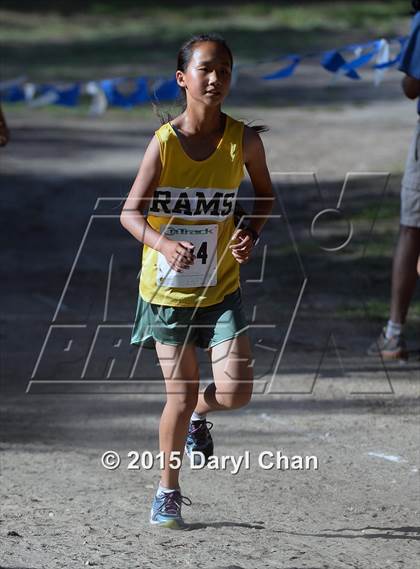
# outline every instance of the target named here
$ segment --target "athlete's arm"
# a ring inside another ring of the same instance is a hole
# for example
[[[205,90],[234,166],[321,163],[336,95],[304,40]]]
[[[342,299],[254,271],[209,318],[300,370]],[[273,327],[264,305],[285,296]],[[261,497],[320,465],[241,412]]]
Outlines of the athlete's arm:
[[[420,80],[412,77],[408,75],[405,75],[402,81],[402,88],[406,97],[413,100],[420,96]]]
[[[274,197],[273,190],[265,156],[264,146],[259,134],[252,128],[245,126],[244,130],[243,151],[245,165],[254,188],[255,196],[254,205],[252,215],[257,217],[251,218],[249,225],[258,233],[260,233],[270,214],[274,205]]]
[[[266,158],[263,144],[259,135],[255,130],[246,126],[244,127],[243,148],[243,159],[254,189],[255,197],[252,214],[249,224],[259,235],[273,208],[275,198],[273,192],[270,176],[266,162]],[[230,246],[232,253],[238,262],[247,262],[252,246],[252,238],[249,231],[246,238],[242,238],[241,230],[238,230],[233,236],[241,241],[238,244]]]
[[[162,169],[159,147],[159,142],[155,134],[147,148],[140,167],[131,189],[122,210],[120,217],[121,224],[139,241],[160,252],[164,255],[172,267],[179,272],[194,262],[194,256],[190,251],[186,242],[178,242],[163,236],[148,224],[144,213],[148,207],[155,190],[158,185]]]

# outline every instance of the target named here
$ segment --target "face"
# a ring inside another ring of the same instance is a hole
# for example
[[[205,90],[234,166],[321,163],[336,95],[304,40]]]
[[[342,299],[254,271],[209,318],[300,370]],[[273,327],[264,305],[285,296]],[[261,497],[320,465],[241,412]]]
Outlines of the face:
[[[225,49],[219,44],[215,42],[202,42],[195,45],[191,59],[185,72],[177,70],[176,77],[179,85],[185,88],[187,101],[195,100],[210,106],[219,105],[228,94],[231,80],[231,65],[229,55]]]

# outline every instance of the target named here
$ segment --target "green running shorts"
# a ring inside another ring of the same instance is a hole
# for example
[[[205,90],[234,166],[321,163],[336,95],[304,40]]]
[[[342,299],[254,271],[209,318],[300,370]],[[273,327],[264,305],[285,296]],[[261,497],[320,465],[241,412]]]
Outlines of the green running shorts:
[[[165,344],[176,345],[182,345],[186,343],[191,343],[203,349],[211,348],[215,345],[248,332],[248,326],[242,304],[241,287],[226,296],[223,301],[214,305],[197,309],[194,316],[195,307],[178,307],[158,305],[146,302],[139,293],[135,320],[132,331],[131,344],[151,349],[155,348],[155,341]]]

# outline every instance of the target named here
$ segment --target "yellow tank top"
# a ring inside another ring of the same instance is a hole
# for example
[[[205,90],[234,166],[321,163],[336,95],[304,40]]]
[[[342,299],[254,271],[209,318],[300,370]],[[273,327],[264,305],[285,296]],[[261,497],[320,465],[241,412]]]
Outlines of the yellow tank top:
[[[147,220],[151,227],[171,239],[193,243],[196,258],[191,268],[178,273],[169,266],[164,256],[144,244],[139,289],[141,297],[148,302],[160,305],[183,307],[210,306],[223,301],[225,295],[232,293],[240,286],[239,275],[239,265],[232,255],[228,245],[235,228],[233,215],[239,186],[244,176],[242,146],[244,124],[226,115],[224,134],[213,154],[204,161],[195,161],[186,154],[170,122],[163,125],[155,132],[159,141],[162,170],[158,186],[149,205]]]

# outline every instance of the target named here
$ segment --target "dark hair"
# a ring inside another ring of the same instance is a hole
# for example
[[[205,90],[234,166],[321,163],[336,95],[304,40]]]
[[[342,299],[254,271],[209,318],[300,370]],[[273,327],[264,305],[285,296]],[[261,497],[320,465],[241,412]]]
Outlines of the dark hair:
[[[233,65],[233,58],[232,53],[228,45],[222,36],[216,33],[211,33],[209,34],[201,34],[193,36],[182,45],[178,53],[177,66],[177,70],[185,72],[192,57],[195,44],[205,42],[213,42],[218,44],[225,49],[229,57],[232,69]]]
[[[218,44],[225,49],[229,57],[232,69],[233,67],[233,56],[230,48],[224,38],[219,33],[209,33],[207,34],[200,34],[194,35],[183,44],[178,52],[177,63],[177,70],[184,72],[186,72],[194,51],[194,48],[197,43],[208,42],[213,42]],[[162,111],[157,104],[152,102],[152,104],[155,114],[159,117],[162,124],[171,121],[173,118],[169,112],[162,112]],[[181,103],[182,109],[182,113],[186,108],[186,98],[185,91],[182,87],[180,95],[175,102]],[[265,132],[269,130],[268,126],[262,125],[253,125],[247,124],[253,129],[258,132]]]
[[[412,0],[412,15],[416,14],[419,10],[420,12],[420,0]]]

